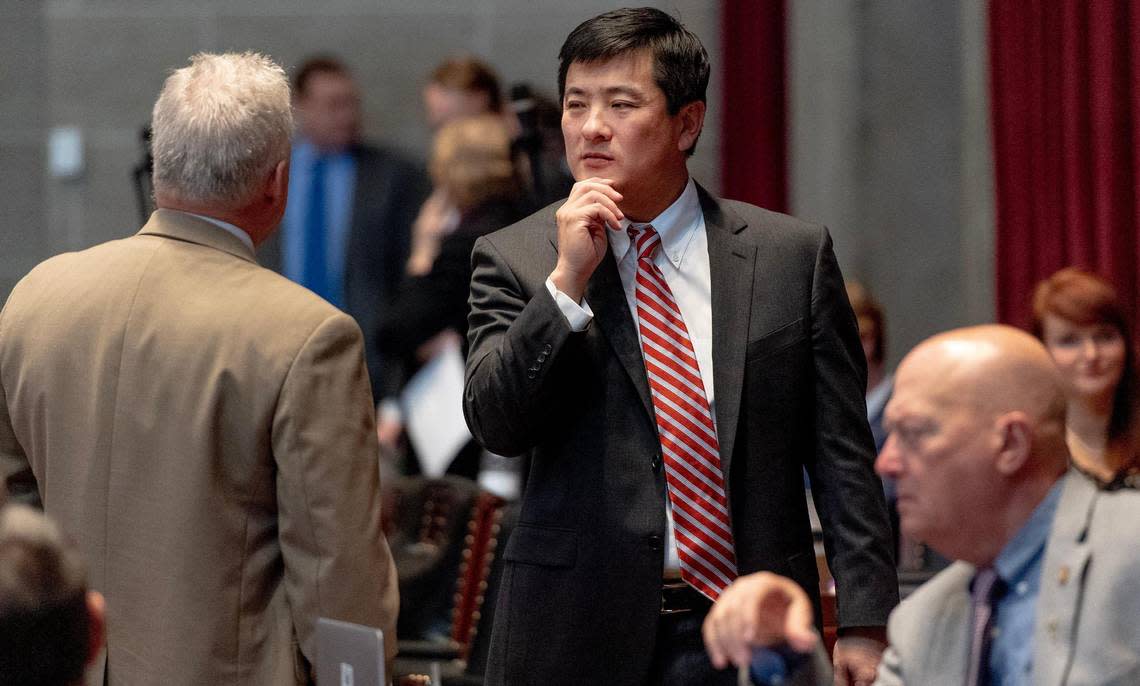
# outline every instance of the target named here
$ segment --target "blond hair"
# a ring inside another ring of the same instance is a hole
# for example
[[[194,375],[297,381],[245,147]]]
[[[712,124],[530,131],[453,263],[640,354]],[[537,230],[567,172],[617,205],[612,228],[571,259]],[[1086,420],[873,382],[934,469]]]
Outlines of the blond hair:
[[[461,212],[493,199],[514,199],[519,193],[520,183],[512,157],[510,133],[501,118],[495,115],[479,115],[456,120],[445,125],[437,134],[434,142],[430,167],[432,178],[437,187],[443,188]]]

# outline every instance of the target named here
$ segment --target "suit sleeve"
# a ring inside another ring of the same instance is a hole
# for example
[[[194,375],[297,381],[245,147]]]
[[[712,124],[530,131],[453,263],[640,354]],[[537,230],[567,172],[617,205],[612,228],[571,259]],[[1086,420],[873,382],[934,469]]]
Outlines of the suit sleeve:
[[[573,333],[550,293],[542,285],[526,294],[508,263],[488,239],[484,237],[477,240],[472,255],[473,273],[470,292],[469,343],[464,399],[464,412],[469,427],[477,441],[487,449],[500,455],[517,456],[532,448],[544,435],[553,418],[557,391],[564,378],[558,362],[582,337],[583,333]]]
[[[20,503],[38,508],[42,507],[36,480],[25,452],[15,436],[3,387],[0,384],[0,476],[3,480],[5,488],[0,493],[0,507],[6,502]]]
[[[284,563],[286,593],[303,654],[312,662],[315,658],[314,625],[318,616],[340,619],[383,629],[389,659],[396,651],[395,625],[398,606],[396,575],[387,543],[382,533],[376,436],[359,328],[348,316],[338,313],[321,323],[302,346],[283,384],[272,428],[272,447],[277,466],[279,533]]]
[[[890,526],[881,482],[873,471],[875,455],[865,407],[866,367],[856,325],[827,229],[821,229],[816,258],[811,297],[811,330],[815,376],[816,450],[807,465],[815,501],[821,520],[829,568],[837,582],[838,626],[885,626],[890,611],[898,602],[897,576],[893,558]]]
[[[0,507],[7,501],[24,504],[38,508],[42,507],[37,482],[26,454],[15,434],[8,405],[8,392],[4,387],[2,366],[0,366],[0,477],[3,481],[4,488],[0,491]],[[0,310],[0,341],[3,341],[4,327],[4,312]]]

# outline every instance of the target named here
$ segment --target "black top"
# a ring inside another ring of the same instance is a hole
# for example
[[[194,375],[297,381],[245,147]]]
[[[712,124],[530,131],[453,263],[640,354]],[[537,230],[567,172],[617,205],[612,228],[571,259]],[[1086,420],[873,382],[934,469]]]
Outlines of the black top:
[[[405,277],[394,300],[387,305],[381,314],[377,337],[377,346],[385,360],[404,360],[406,371],[410,372],[417,366],[414,359],[415,352],[421,345],[449,327],[462,336],[464,353],[467,348],[467,329],[468,297],[471,278],[471,254],[475,241],[480,237],[518,221],[523,214],[515,203],[505,200],[493,200],[464,213],[456,229],[442,240],[439,252],[428,274]],[[390,373],[378,382],[384,390],[383,397],[394,395],[409,375]]]

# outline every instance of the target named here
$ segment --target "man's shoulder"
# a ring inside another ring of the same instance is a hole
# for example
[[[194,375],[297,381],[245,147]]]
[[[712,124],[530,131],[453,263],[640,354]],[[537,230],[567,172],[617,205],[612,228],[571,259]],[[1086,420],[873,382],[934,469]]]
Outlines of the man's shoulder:
[[[267,319],[279,321],[282,326],[289,325],[302,332],[310,331],[327,320],[339,318],[354,322],[351,317],[310,290],[269,269],[246,262],[243,267],[249,270],[247,286],[239,297],[247,297],[256,298]]]
[[[183,248],[191,243],[147,235],[135,235],[102,243],[82,250],[62,253],[49,258],[32,269],[13,289],[8,302],[16,306],[24,302],[60,297],[67,292],[81,290],[87,293],[89,303],[98,293],[112,299],[125,288],[135,290],[144,279],[177,280],[187,288],[206,291],[240,284],[241,288],[232,288],[224,302],[217,302],[219,314],[228,306],[237,311],[246,311],[245,302],[256,302],[256,310],[270,318],[287,316],[294,323],[306,321],[318,323],[343,312],[310,291],[275,272],[248,260],[207,249],[208,254],[216,256],[220,271],[211,270],[201,278],[214,279],[213,283],[199,282],[200,290],[194,284],[200,270],[190,269],[167,270],[164,266],[167,259],[185,265],[186,256],[180,253],[164,257],[163,247]],[[216,276],[222,273],[232,275],[234,280],[217,281]]]
[[[544,249],[556,235],[557,226],[555,216],[556,211],[567,199],[560,199],[509,225],[485,235],[481,240],[493,245],[500,251],[504,250],[508,252]]]
[[[44,295],[54,286],[72,290],[71,284],[81,284],[85,280],[94,280],[104,284],[110,279],[122,278],[127,275],[123,267],[147,251],[145,246],[129,238],[121,238],[98,244],[84,249],[59,253],[40,262],[18,281],[8,297],[8,304],[18,303],[26,298]]]
[[[1098,490],[1089,522],[1090,529],[1088,538],[1098,549],[1094,551],[1099,555],[1109,554],[1120,558],[1131,567],[1140,568],[1140,557],[1132,553],[1140,543],[1140,528],[1129,526],[1122,526],[1122,522],[1130,522],[1140,520],[1140,491],[1133,488],[1119,488],[1110,490]]]
[[[974,572],[974,567],[964,562],[956,562],[937,574],[917,589],[901,602],[891,614],[890,621],[892,630],[909,632],[918,627],[929,625],[930,618],[936,614],[940,614],[950,607],[969,601],[968,586]]]
[[[358,164],[364,166],[389,167],[404,174],[426,175],[423,165],[407,154],[393,147],[369,142],[356,143],[352,148],[352,153]]]
[[[701,188],[702,208],[707,219],[729,227],[745,225],[740,234],[744,238],[800,242],[815,245],[826,228],[821,224],[802,219],[745,202],[715,196]]]

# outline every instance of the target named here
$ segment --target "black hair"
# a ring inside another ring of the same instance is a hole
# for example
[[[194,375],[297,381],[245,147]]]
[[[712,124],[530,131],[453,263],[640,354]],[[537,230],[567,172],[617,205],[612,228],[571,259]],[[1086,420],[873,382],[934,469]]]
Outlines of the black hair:
[[[83,566],[76,551],[49,537],[54,533],[42,534],[37,530],[28,532],[0,531],[0,683],[30,686],[65,686],[81,682],[87,657],[90,620],[88,612]]]
[[[295,96],[304,97],[311,79],[318,74],[328,74],[351,78],[351,72],[345,63],[338,57],[326,54],[313,56],[305,60],[297,70],[294,76],[292,85]]]
[[[706,92],[710,74],[710,67],[707,52],[697,37],[672,16],[656,8],[643,7],[618,9],[599,15],[580,24],[569,35],[560,50],[558,84],[560,101],[564,98],[567,72],[573,62],[587,63],[606,61],[632,52],[647,50],[653,59],[653,72],[655,83],[665,93],[669,115],[676,115],[684,105],[695,101],[706,102]]]

